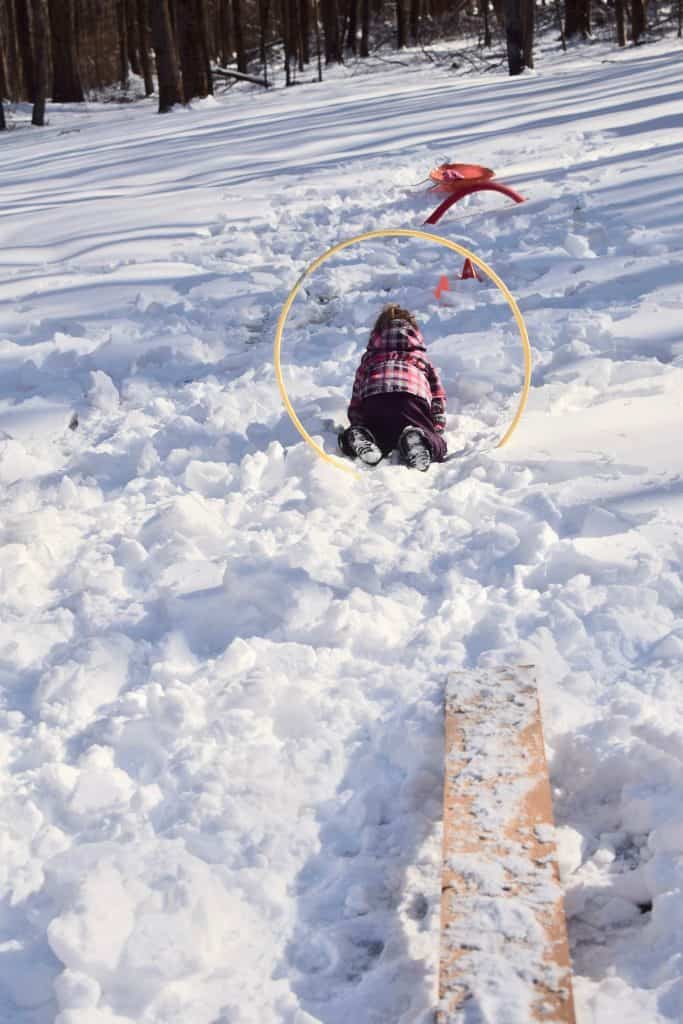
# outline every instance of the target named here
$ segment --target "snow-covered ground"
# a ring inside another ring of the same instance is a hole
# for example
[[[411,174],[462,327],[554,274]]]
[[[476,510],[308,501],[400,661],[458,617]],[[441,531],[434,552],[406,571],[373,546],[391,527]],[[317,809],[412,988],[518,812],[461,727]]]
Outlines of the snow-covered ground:
[[[48,129],[15,129],[0,142],[0,535],[1,811],[0,1022],[18,1024],[409,1024],[432,1019],[437,965],[444,683],[451,670],[525,660],[538,666],[563,865],[579,1024],[683,1022],[683,586],[679,564],[683,546],[683,257],[681,44],[671,40],[625,52],[593,47],[541,61],[536,75],[457,78],[417,64],[264,94],[248,87],[160,118],[152,102],[52,109]],[[362,230],[419,226],[437,202],[418,181],[447,158],[488,165],[529,200],[522,207],[483,193],[452,210],[436,230],[474,249],[505,279],[525,314],[536,360],[529,409],[508,447],[491,450],[513,412],[521,377],[521,350],[509,309],[495,288],[456,280],[460,263],[443,247],[411,239],[364,243],[332,260],[309,280],[294,306],[284,338],[287,385],[302,422],[331,452],[369,326],[385,300],[396,298],[416,311],[450,394],[448,440],[458,457],[421,475],[387,463],[355,480],[318,459],[299,437],[281,405],[271,359],[279,307],[305,265],[327,247]],[[439,303],[432,293],[445,273],[452,289]]]

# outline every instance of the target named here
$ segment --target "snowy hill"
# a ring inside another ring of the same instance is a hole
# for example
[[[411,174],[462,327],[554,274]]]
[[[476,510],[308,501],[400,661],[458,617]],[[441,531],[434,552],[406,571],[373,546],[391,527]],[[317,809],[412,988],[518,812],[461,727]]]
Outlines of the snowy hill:
[[[538,666],[558,825],[580,1024],[683,1022],[683,712],[681,708],[683,451],[678,440],[683,406],[683,258],[681,45],[671,41],[620,53],[594,47],[542,62],[536,75],[456,78],[420,65],[264,94],[250,88],[159,118],[153,104],[52,108],[50,128],[9,132],[0,169],[0,669],[2,681],[2,905],[0,1021],[6,1024],[411,1024],[432,1019],[437,965],[444,680],[451,669],[524,660]],[[344,237],[376,228],[418,227],[437,202],[418,182],[447,157],[488,165],[529,200],[519,207],[483,194],[450,211],[436,230],[475,250],[506,280],[526,317],[536,361],[529,410],[508,447],[494,450],[519,393],[522,354],[508,307],[491,286],[456,281],[459,265],[444,249],[408,239],[365,243],[312,276],[293,310],[283,342],[288,389],[306,428],[332,451],[369,325],[390,296],[414,308],[449,391],[448,445],[463,455],[422,475],[388,464],[353,480],[315,457],[299,438],[281,405],[271,360],[279,307],[307,262]],[[442,303],[432,293],[442,273],[453,289]]]

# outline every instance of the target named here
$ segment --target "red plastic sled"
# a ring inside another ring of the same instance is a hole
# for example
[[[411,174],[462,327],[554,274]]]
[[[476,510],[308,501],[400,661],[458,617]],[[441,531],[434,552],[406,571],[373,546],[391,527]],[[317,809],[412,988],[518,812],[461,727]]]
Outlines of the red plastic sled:
[[[458,163],[444,164],[430,171],[429,176],[434,183],[433,191],[449,192],[459,190],[464,182],[471,183],[477,181],[484,181],[494,177],[494,171],[483,166]]]
[[[480,165],[454,163],[441,165],[430,172],[429,177],[435,183],[432,190],[447,193],[446,197],[425,222],[425,224],[436,224],[447,210],[465,196],[477,191],[491,191],[501,193],[517,203],[523,202],[524,198],[512,189],[493,179],[496,172]]]

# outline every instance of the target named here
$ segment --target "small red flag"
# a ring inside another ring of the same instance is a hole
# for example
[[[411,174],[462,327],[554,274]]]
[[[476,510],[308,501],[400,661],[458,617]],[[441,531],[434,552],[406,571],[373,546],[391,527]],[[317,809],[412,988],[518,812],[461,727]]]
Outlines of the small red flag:
[[[434,292],[436,298],[439,299],[442,292],[450,290],[448,279],[444,274],[440,279],[437,287]]]
[[[465,260],[461,274],[461,279],[476,279],[481,281],[482,279],[477,270],[473,265],[468,256]]]

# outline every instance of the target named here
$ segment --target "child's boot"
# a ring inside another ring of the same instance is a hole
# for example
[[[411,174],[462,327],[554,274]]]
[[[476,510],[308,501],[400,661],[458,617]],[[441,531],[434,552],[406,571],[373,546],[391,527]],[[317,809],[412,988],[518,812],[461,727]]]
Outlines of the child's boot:
[[[431,451],[425,436],[420,428],[408,426],[401,433],[398,444],[400,454],[407,465],[423,472],[428,470],[432,460]]]
[[[383,454],[371,432],[363,427],[351,426],[340,436],[340,445],[343,451],[359,459],[365,463],[372,466],[376,465],[383,459]]]

